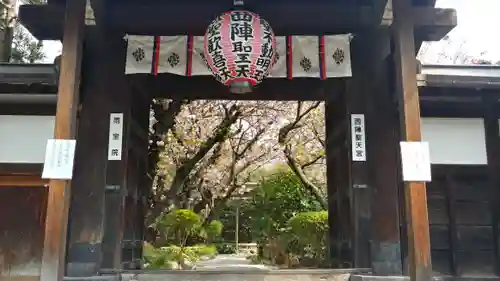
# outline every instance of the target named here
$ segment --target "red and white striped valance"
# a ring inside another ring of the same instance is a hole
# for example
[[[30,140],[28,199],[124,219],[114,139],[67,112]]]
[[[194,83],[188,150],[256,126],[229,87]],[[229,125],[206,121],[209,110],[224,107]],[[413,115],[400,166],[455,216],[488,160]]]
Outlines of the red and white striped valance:
[[[277,48],[278,60],[270,74],[270,78],[316,77],[322,79],[333,77],[352,77],[351,67],[350,46],[351,35],[347,34],[342,35],[314,36],[299,36],[277,37]],[[137,36],[127,35],[128,44],[126,74],[147,73],[155,75],[159,73],[168,73],[187,76],[212,75],[203,60],[203,36]]]

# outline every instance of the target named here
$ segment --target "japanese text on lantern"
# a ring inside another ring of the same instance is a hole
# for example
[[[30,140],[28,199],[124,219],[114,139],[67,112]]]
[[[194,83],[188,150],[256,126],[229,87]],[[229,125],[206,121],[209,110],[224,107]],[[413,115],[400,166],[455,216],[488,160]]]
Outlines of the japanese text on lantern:
[[[215,79],[220,82],[224,81],[231,78],[231,75],[227,65],[226,57],[224,56],[221,42],[222,38],[221,34],[222,18],[220,15],[217,19],[210,24],[207,30],[206,48],[212,60],[212,64],[217,70],[217,72],[214,72]]]
[[[253,17],[252,13],[245,11],[236,11],[230,14],[231,23],[230,36],[232,47],[232,51],[235,56],[235,73],[232,74],[236,77],[248,77],[249,72],[253,72],[256,70],[251,68],[251,57],[253,53],[253,48],[252,44],[254,37]]]
[[[271,28],[269,24],[265,21],[261,21],[261,25],[263,28],[263,40],[261,49],[261,53],[256,63],[257,67],[256,72],[257,80],[260,81],[266,76],[269,75],[269,72],[276,61],[272,61],[274,55],[274,59],[277,60],[276,54],[275,44],[273,44],[274,36]]]
[[[365,125],[364,114],[351,114],[351,128],[352,150],[352,161],[366,161],[366,154]]]
[[[276,43],[274,34],[270,25],[253,12],[240,10],[228,12],[223,14],[214,20],[209,26],[205,35],[205,46],[204,53],[206,62],[212,72],[217,80],[225,85],[229,85],[234,82],[247,82],[254,86],[262,81],[268,74],[275,62],[276,50]]]

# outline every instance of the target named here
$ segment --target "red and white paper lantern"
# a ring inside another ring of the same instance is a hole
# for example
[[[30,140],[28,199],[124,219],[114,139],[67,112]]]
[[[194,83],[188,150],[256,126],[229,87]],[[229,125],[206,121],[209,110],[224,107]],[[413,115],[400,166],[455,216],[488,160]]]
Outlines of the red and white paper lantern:
[[[276,61],[276,41],[274,33],[269,24],[256,13],[243,10],[237,10],[224,13],[215,19],[209,26],[205,34],[204,43],[204,58],[208,67],[216,79],[218,81],[240,92],[247,92],[250,87],[256,85],[262,81],[269,73]]]

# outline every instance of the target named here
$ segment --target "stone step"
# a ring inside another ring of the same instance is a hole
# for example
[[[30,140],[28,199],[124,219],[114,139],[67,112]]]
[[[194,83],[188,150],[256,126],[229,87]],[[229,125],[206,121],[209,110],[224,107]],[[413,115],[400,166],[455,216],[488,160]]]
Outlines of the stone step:
[[[359,269],[300,269],[280,270],[258,269],[239,269],[223,270],[219,269],[207,270],[204,269],[200,270],[185,270],[145,271],[138,273],[125,273],[121,276],[123,281],[348,281],[352,273],[361,273]],[[361,272],[367,272],[366,270]]]

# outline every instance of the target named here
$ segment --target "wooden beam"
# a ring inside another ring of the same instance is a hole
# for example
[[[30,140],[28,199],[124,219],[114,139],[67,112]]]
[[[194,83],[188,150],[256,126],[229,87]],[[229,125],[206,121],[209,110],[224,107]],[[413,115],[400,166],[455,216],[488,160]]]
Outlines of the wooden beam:
[[[6,104],[2,103],[0,106],[0,115],[23,115],[46,116],[54,116],[56,112],[56,104],[35,104],[31,103],[31,104],[27,103],[19,104],[20,103]]]
[[[419,95],[416,78],[417,67],[415,53],[414,30],[414,24],[412,16],[412,0],[393,0],[394,23],[392,27],[393,31],[393,36],[395,68],[395,87],[399,103],[401,126],[401,141],[421,141],[421,123],[420,116]],[[432,279],[432,266],[431,261],[429,227],[426,192],[426,182],[406,182],[405,187],[405,215],[407,222],[408,250],[408,260],[409,274],[412,281],[427,281]]]
[[[316,78],[294,78],[293,80],[270,78],[267,79],[250,93],[243,95],[230,93],[227,88],[216,81],[210,76],[200,76],[188,77],[164,73],[157,76],[142,74],[130,74],[126,77],[135,88],[149,94],[155,98],[198,99],[221,99],[254,100],[327,100],[331,94],[338,92],[339,81],[350,79],[344,78],[328,79],[326,82]],[[443,98],[445,102],[450,96],[453,100],[462,97],[475,97],[479,98],[478,91],[474,89],[463,89],[432,87],[421,87],[421,97]],[[488,93],[500,97],[500,92],[489,89]],[[204,89],[202,92],[198,89]],[[169,91],[165,91],[168,87]]]
[[[21,81],[16,82],[9,82],[5,83],[0,81],[0,94],[19,93],[28,94],[32,93],[41,94],[52,94],[57,93],[57,83],[49,84],[33,83]]]
[[[79,96],[82,53],[83,40],[84,36],[84,20],[86,0],[74,0],[67,2],[65,17],[62,57],[61,62],[61,69],[59,81],[57,105],[54,137],[57,139],[74,139],[76,128],[76,116]],[[57,180],[50,180],[48,195],[48,201],[45,225],[45,232],[40,281],[62,281],[64,274],[67,229],[68,227],[68,216],[70,200],[71,181]]]
[[[480,103],[466,102],[450,102],[428,101],[421,99],[420,104],[420,113],[421,117],[436,117],[459,118],[480,118],[484,116],[484,111]],[[495,106],[498,108],[498,105]]]
[[[412,13],[415,29],[415,36],[418,41],[438,41],[448,34],[451,30],[455,28],[457,24],[457,14],[455,9],[448,9],[428,7],[414,7]],[[416,46],[420,49],[420,42]]]
[[[40,176],[42,172],[43,166],[43,164],[37,163],[4,163],[0,162],[0,175],[36,175]]]
[[[358,7],[354,5],[340,6],[333,3],[318,2],[313,4],[309,2],[301,2],[297,3],[268,1],[264,3],[258,1],[256,5],[248,7],[248,9],[259,14],[270,23],[275,33],[279,35],[303,35],[351,32],[363,26],[378,25],[380,21],[371,6]],[[232,2],[207,2],[197,5],[195,9],[190,2],[178,2],[175,6],[167,4],[159,5],[118,5],[110,10],[110,25],[131,34],[150,34],[154,32],[160,34],[183,34],[204,35],[207,27],[216,15],[222,14],[232,8]],[[137,17],[137,15],[145,15],[146,17]],[[168,13],[168,11],[175,11],[175,13]],[[166,12],[169,16],[165,17]],[[125,20],[128,16],[129,20]]]
[[[358,31],[364,28],[378,26],[385,21],[390,14],[380,14],[371,6],[339,5],[332,2],[319,2],[314,3],[306,2],[295,3],[285,2],[267,2],[254,7],[250,6],[249,9],[257,13],[268,21],[277,35],[303,35],[349,33]],[[212,21],[214,16],[229,10],[231,7],[209,3],[199,5],[194,9],[192,4],[187,2],[181,2],[174,7],[170,5],[121,5],[111,8],[110,19],[110,25],[118,29],[131,34],[151,34],[154,30],[159,34],[183,34],[204,35],[207,26]],[[438,9],[431,7],[415,7],[412,13],[416,16],[415,27],[447,26],[451,29],[457,25],[456,14],[453,9]],[[163,16],[166,12],[172,10],[177,11],[167,17]],[[183,15],[190,14],[189,20]],[[148,15],[145,17],[137,17],[137,15]],[[284,13],[288,17],[281,17]]]
[[[277,35],[311,35],[345,33],[354,33],[369,27],[375,27],[390,22],[391,13],[380,13],[380,9],[369,6],[341,5],[331,2],[299,3],[264,1],[248,7],[252,11],[258,13],[269,22]],[[231,9],[231,2],[209,2],[197,4],[194,8],[192,2],[179,2],[175,4],[154,4],[146,5],[141,2],[133,4],[119,4],[111,5],[106,15],[109,26],[117,31],[130,34],[141,35],[203,35],[207,27],[215,16]],[[20,10],[20,20],[36,38],[47,40],[59,40],[62,33],[63,17],[63,10],[61,5],[21,5]],[[431,33],[434,40],[435,28],[444,29],[446,33],[456,26],[456,15],[452,9],[438,9],[430,7],[415,7],[412,13],[417,15],[415,24],[418,37],[428,41],[426,33]]]
[[[210,76],[202,76],[190,77],[168,74],[161,74],[157,76],[138,74],[134,74],[127,77],[134,87],[146,89],[154,98],[193,99],[226,99],[249,100],[325,100],[327,96],[335,94],[342,79],[332,79],[325,81],[315,78],[299,78],[291,80],[283,79],[268,79],[254,89],[251,93],[242,95],[230,93],[228,88],[217,82]]]
[[[484,123],[486,147],[487,158],[488,174],[490,189],[490,203],[492,215],[492,222],[494,251],[494,269],[496,274],[500,274],[500,243],[499,239],[500,233],[500,184],[500,133],[498,117],[500,111],[498,107],[498,99],[489,95],[483,95],[482,104]]]
[[[0,175],[0,187],[43,187],[48,184],[48,180],[41,179],[40,176],[36,175],[18,175],[4,176]]]
[[[39,40],[60,40],[63,35],[65,5],[39,4],[33,5],[29,4],[27,5],[21,5],[19,9],[19,18],[25,28],[27,28],[31,34]]]
[[[449,27],[454,28],[457,24],[457,14],[455,9],[445,8],[437,8],[424,6],[422,7],[413,7],[411,13],[415,28],[416,27]],[[394,0],[392,1],[398,1]]]

